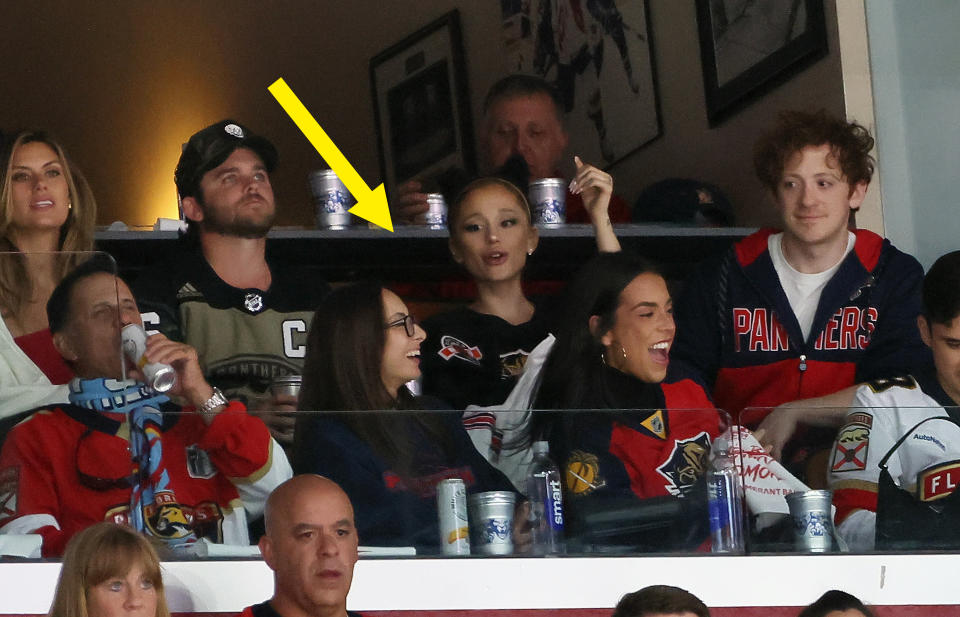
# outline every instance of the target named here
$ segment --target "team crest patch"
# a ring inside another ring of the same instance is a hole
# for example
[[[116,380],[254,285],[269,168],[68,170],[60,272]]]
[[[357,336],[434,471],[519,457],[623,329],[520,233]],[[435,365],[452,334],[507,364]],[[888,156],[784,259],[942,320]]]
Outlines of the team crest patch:
[[[703,474],[705,470],[707,455],[710,449],[710,442],[709,435],[704,431],[694,437],[683,440],[675,440],[671,453],[665,462],[656,469],[669,483],[663,486],[671,495],[680,496],[686,494]]]
[[[872,416],[866,413],[858,412],[848,416],[848,422],[839,432],[836,440],[831,467],[831,472],[838,473],[853,471],[863,471],[866,467],[870,432],[872,425]]]
[[[525,367],[525,363],[529,354],[525,351],[521,349],[516,350],[500,355],[501,378],[506,379],[520,376],[523,372]]]
[[[245,294],[244,302],[244,306],[247,311],[254,314],[261,312],[264,307],[262,296],[260,294],[253,292]]]
[[[191,535],[193,531],[182,506],[178,503],[173,493],[168,491],[164,491],[154,494],[154,503],[146,506],[144,510],[144,517],[146,525],[155,536],[169,540],[185,538]]]
[[[448,361],[453,358],[458,358],[472,364],[479,366],[483,356],[478,347],[470,345],[450,335],[444,335],[441,339],[441,349],[437,352],[444,360]]]
[[[568,492],[575,496],[585,496],[606,485],[605,481],[600,474],[598,457],[594,454],[578,450],[574,450],[569,457],[565,466],[565,482]]]
[[[186,448],[186,460],[188,472],[191,478],[206,479],[213,478],[217,471],[206,452],[194,443]]]
[[[1,522],[16,515],[18,486],[19,482],[19,467],[11,467],[0,471],[0,522]]]
[[[939,500],[952,494],[960,482],[960,461],[951,461],[946,463],[942,463],[926,468],[917,475],[917,497],[919,501],[924,502]]]
[[[666,418],[662,409],[658,409],[645,419],[640,422],[640,425],[649,435],[661,440],[666,440],[668,432]]]

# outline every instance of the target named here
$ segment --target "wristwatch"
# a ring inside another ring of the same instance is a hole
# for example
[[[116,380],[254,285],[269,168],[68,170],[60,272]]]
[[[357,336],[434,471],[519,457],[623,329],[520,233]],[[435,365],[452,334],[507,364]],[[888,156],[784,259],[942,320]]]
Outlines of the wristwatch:
[[[198,407],[198,411],[203,414],[209,414],[219,407],[227,405],[229,401],[218,387],[213,387],[213,395]]]

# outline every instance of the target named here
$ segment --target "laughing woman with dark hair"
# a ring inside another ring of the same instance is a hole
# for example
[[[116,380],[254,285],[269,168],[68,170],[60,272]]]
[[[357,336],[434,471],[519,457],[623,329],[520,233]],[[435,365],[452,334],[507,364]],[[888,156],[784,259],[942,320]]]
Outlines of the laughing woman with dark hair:
[[[314,315],[308,339],[299,409],[303,411],[295,432],[294,458],[296,471],[322,474],[338,483],[347,492],[356,509],[358,534],[364,544],[384,546],[415,546],[422,551],[437,552],[439,541],[435,485],[447,478],[463,478],[469,493],[496,490],[514,490],[510,482],[477,453],[459,420],[459,415],[426,410],[442,408],[438,401],[413,397],[404,384],[420,376],[419,352],[425,333],[396,294],[376,284],[363,283],[340,287],[326,297]]]
[[[529,427],[510,448],[522,450],[536,440],[547,440],[564,477],[566,504],[575,534],[585,515],[606,502],[634,508],[638,499],[676,497],[695,501],[704,493],[701,481],[711,444],[722,428],[722,420],[700,384],[688,379],[672,382],[666,381],[670,350],[675,333],[671,299],[665,280],[649,262],[627,252],[598,254],[579,271],[567,288],[564,319],[542,370],[542,378]],[[662,533],[649,549],[682,547],[662,545],[683,539],[685,549],[696,545],[705,538],[692,522],[689,530],[677,524],[671,533]],[[691,513],[691,521],[701,513]]]

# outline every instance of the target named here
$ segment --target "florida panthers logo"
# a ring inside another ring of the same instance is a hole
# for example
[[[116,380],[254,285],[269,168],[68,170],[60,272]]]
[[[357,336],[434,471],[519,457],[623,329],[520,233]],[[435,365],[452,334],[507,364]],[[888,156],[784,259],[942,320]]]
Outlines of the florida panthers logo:
[[[671,495],[682,496],[690,490],[704,472],[710,445],[709,435],[704,431],[694,437],[683,440],[675,440],[673,448],[669,457],[657,470],[669,482],[663,486]]]

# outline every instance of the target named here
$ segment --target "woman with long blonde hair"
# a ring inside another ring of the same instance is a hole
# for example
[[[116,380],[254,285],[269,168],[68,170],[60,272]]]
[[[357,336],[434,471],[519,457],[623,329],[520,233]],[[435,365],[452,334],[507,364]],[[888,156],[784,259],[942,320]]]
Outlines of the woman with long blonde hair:
[[[67,545],[55,595],[49,617],[170,617],[164,594],[164,588],[157,554],[147,539],[128,527],[109,522],[102,522],[87,528],[74,536]]]
[[[44,131],[24,131],[14,136],[0,161],[0,301],[0,417],[65,398],[54,385],[67,383],[72,375],[54,348],[48,327],[45,306],[52,290],[68,271],[84,259],[84,252],[92,251],[96,209],[94,197],[85,178],[71,162],[60,144]]]

